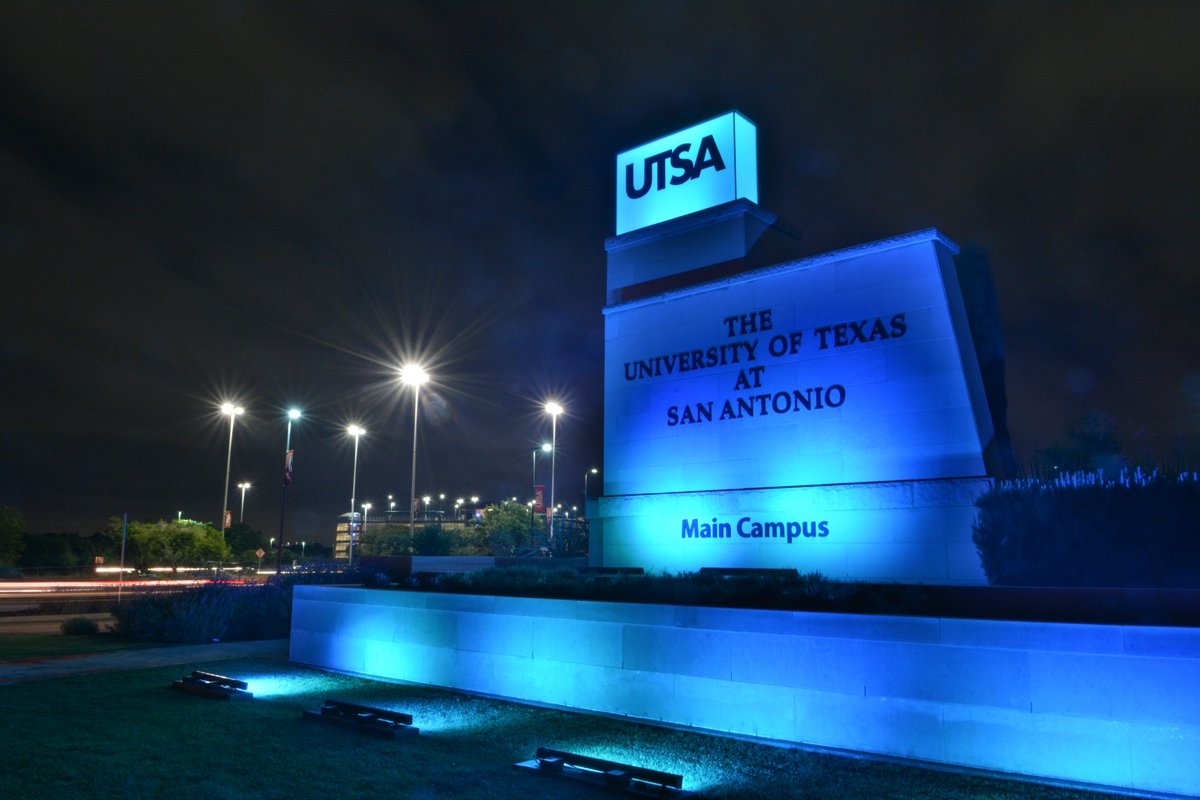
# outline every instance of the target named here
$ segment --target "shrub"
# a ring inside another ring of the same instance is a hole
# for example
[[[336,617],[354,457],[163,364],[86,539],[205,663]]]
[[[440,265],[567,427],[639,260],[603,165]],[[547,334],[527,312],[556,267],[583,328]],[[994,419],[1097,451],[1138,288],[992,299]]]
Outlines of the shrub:
[[[809,610],[847,609],[855,605],[875,609],[883,604],[882,590],[877,587],[831,580],[816,572],[799,575],[792,574],[724,575],[717,573],[690,573],[649,575],[627,574],[614,577],[585,577],[568,568],[539,568],[531,566],[493,568],[470,573],[441,575],[435,586],[416,587],[459,593],[682,605]]]
[[[1187,473],[1174,480],[1138,469],[1109,479],[1100,472],[1063,474],[1050,481],[1030,480],[1001,483],[978,499],[979,517],[973,536],[990,584],[1015,586],[1138,587],[1200,587],[1200,547],[1196,546],[1195,521],[1200,512],[1200,482],[1196,473]]]
[[[79,636],[86,636],[98,634],[99,628],[98,623],[91,618],[79,616],[75,616],[67,619],[62,622],[60,628],[62,633],[66,635]]]
[[[171,607],[171,613],[164,621],[159,638],[167,642],[190,643],[218,640],[224,637],[234,615],[243,610],[245,598],[239,596],[243,590],[251,587],[210,584],[195,591],[183,593],[182,597],[177,597]]]
[[[143,593],[113,610],[116,621],[113,632],[133,639],[187,643],[195,643],[215,640],[234,641],[287,637],[291,621],[292,587],[298,583],[339,583],[360,582],[364,575],[353,571],[341,572],[326,570],[274,576],[262,584],[233,584],[216,582],[182,590]]]

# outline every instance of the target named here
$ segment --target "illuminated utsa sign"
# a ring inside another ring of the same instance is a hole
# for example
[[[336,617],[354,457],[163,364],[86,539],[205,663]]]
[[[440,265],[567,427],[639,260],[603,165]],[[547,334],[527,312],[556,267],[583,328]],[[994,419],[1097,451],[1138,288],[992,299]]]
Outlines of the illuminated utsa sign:
[[[616,157],[616,233],[621,234],[740,198],[757,202],[756,127],[737,111],[726,114],[626,151]]]
[[[700,142],[694,162],[686,156],[692,145],[686,142],[677,146],[672,150],[665,150],[655,155],[643,159],[643,175],[640,187],[636,185],[633,162],[626,164],[625,177],[625,196],[634,201],[644,196],[653,188],[661,192],[666,186],[667,158],[674,173],[669,180],[671,186],[676,186],[699,177],[707,167],[722,172],[726,167],[712,135],[707,135]]]

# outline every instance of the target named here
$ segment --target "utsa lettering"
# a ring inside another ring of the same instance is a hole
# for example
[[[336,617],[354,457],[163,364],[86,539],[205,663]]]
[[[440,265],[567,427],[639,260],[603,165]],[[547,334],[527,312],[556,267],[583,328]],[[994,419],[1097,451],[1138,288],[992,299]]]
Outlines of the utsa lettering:
[[[701,138],[694,162],[687,155],[693,145],[686,143],[644,159],[641,186],[635,186],[634,163],[627,164],[625,174],[625,193],[631,199],[638,199],[647,194],[653,186],[656,190],[664,190],[669,179],[670,185],[676,186],[698,177],[707,167],[719,171],[725,170],[725,163],[711,134]],[[674,173],[668,179],[667,170],[668,160]]]

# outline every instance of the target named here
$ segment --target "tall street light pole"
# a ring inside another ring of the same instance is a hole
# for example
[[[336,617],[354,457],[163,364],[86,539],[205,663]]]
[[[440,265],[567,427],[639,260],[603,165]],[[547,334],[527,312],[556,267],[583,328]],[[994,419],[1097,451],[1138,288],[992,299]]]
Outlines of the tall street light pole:
[[[598,473],[598,468],[593,467],[584,473],[584,484],[582,512],[585,517],[587,512],[586,505],[589,494],[588,496],[588,480],[590,475],[594,475]]]
[[[354,437],[354,448],[352,478],[352,492],[350,500],[350,510],[351,514],[355,513],[355,509],[357,472],[357,462],[360,436],[365,434],[365,430],[356,424],[351,424],[347,429],[348,434]]]
[[[284,532],[284,525],[287,495],[287,491],[292,479],[293,453],[290,444],[293,422],[299,420],[302,414],[300,410],[293,408],[287,412],[287,423],[285,445],[285,459],[283,481],[279,532],[278,541],[276,574],[281,573],[281,567]]]
[[[552,443],[551,456],[552,460],[551,481],[550,512],[550,520],[549,537],[552,553],[554,548],[554,520],[555,498],[556,444],[556,426],[558,417],[564,410],[560,404],[554,401],[545,403],[544,410],[552,417]]]
[[[362,505],[363,512],[361,532],[360,535],[365,535],[365,528],[369,511],[372,507],[372,503],[368,502]],[[352,535],[351,537],[348,553],[348,567],[352,567],[353,563],[353,548],[354,540]]]
[[[244,413],[244,408],[230,403],[224,403],[221,407],[221,412],[229,416],[230,420],[230,427],[224,488],[222,508],[219,520],[222,536],[222,543],[225,539],[226,520],[228,509],[228,496],[231,462],[234,425],[236,417]]]
[[[252,485],[248,482],[243,482],[236,485],[241,491],[241,496],[239,516],[239,524],[244,522],[244,513],[246,492]]]
[[[365,434],[365,430],[355,423],[347,427],[347,433],[354,437],[354,448],[352,482],[352,492],[350,500],[350,511],[348,527],[349,542],[348,547],[348,560],[352,562],[352,552],[355,535],[355,529],[354,522],[356,493],[358,446],[361,435]]]
[[[429,375],[422,367],[416,364],[407,364],[401,368],[400,374],[403,384],[413,387],[413,441],[410,492],[410,538],[415,530],[416,499],[415,490],[415,485],[417,450],[417,430],[420,386],[429,380]]]

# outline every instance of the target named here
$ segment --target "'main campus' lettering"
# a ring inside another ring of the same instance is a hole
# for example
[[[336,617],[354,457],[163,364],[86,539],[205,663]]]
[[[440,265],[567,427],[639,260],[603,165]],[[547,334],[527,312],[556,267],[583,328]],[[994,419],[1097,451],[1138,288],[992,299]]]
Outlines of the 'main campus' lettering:
[[[739,537],[748,539],[785,538],[790,545],[795,538],[823,538],[829,536],[829,526],[827,521],[776,521],[758,522],[747,516],[739,519],[737,523],[719,522],[715,516],[711,522],[700,523],[698,518],[686,519],[681,520],[682,539],[722,539],[731,538],[735,530]]]

